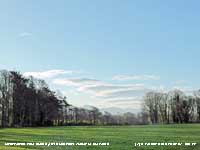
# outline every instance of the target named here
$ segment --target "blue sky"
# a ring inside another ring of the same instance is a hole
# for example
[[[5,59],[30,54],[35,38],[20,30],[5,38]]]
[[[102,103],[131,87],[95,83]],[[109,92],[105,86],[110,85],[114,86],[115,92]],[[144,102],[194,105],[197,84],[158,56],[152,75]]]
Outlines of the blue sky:
[[[128,107],[133,105],[138,108],[137,101],[133,97],[141,97],[142,92],[133,89],[141,88],[145,91],[153,88],[158,89],[162,88],[170,90],[176,87],[184,89],[198,89],[200,82],[199,76],[200,74],[199,66],[200,46],[199,42],[200,30],[200,11],[198,7],[200,2],[196,0],[191,1],[181,0],[170,0],[166,1],[156,0],[149,1],[139,0],[98,0],[75,0],[71,1],[63,0],[54,1],[24,0],[0,1],[0,16],[1,20],[0,35],[0,69],[13,69],[21,71],[23,73],[46,73],[52,77],[45,78],[53,89],[59,89],[69,97],[69,101],[75,105],[90,104],[97,105],[111,106],[116,101],[120,103],[112,106],[122,106],[123,102]],[[107,98],[100,98],[98,94],[107,93],[107,97],[111,91],[115,91],[115,96]],[[94,88],[89,90],[88,86],[102,86],[97,93]],[[54,75],[50,74],[54,71]],[[66,84],[61,84],[61,81]]]

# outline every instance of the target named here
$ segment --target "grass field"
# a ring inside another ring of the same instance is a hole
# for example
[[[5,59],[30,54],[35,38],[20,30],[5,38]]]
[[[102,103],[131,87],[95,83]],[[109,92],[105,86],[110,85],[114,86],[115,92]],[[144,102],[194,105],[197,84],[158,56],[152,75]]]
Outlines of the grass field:
[[[186,124],[182,125],[159,125],[137,126],[120,126],[98,127],[60,127],[22,128],[12,128],[0,129],[0,149],[8,150],[17,149],[21,150],[22,149],[49,149],[56,150],[60,149],[69,150],[86,150],[84,149],[104,150],[155,150],[200,150],[200,124]],[[18,146],[20,147],[12,146],[4,146],[4,142],[97,142],[108,142],[111,144],[108,146],[49,146],[51,147],[43,146]],[[195,142],[199,143],[195,146],[148,146],[134,147],[134,142]]]

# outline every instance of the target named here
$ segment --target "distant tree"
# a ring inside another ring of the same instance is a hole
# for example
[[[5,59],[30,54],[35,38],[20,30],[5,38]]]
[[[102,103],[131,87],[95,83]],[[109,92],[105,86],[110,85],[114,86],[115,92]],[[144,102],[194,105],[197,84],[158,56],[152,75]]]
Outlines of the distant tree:
[[[12,95],[13,90],[12,89],[13,85],[11,81],[11,77],[10,72],[6,71],[7,70],[3,70],[1,71],[0,72],[0,126],[4,127],[8,126],[12,126],[13,122],[13,100]]]
[[[182,113],[183,109],[182,107],[183,101],[185,97],[184,93],[182,91],[178,90],[175,90],[170,93],[171,97],[171,108],[172,118],[173,122],[178,123],[183,123],[183,118]]]
[[[20,73],[13,71],[11,71],[12,80],[13,86],[13,94],[14,110],[14,124],[16,125],[23,126],[27,126],[29,121],[30,121],[30,112],[29,108],[31,108],[31,104],[30,103],[31,101],[29,93],[30,91],[27,86],[28,80],[29,79],[24,78]]]
[[[146,94],[144,98],[144,109],[146,109],[146,110],[149,114],[151,122],[154,124],[160,123],[159,122],[159,114],[161,111],[161,115],[162,117],[164,116],[163,113],[163,109],[161,105],[161,101],[163,97],[163,93],[154,92],[150,92]]]
[[[92,123],[95,125],[98,124],[99,117],[101,114],[101,113],[98,108],[94,107],[93,106],[91,111],[90,109],[90,113],[92,118],[90,119],[92,119]]]
[[[200,122],[200,90],[196,91],[195,90],[194,94],[196,105],[197,118],[197,122]]]
[[[105,111],[103,116],[103,120],[102,120],[104,125],[108,125],[111,124],[112,118],[112,114],[106,111]]]

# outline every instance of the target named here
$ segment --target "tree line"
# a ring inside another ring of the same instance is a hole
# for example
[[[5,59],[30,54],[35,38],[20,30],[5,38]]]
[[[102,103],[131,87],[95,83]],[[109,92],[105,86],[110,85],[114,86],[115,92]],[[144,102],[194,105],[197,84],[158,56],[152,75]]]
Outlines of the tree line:
[[[144,112],[148,113],[148,122],[153,124],[164,123],[168,124],[171,123],[199,123],[200,121],[200,90],[192,92],[194,93],[192,94],[188,95],[183,92],[179,90],[174,90],[167,93],[163,92],[151,92],[147,93],[144,97],[143,106],[143,112]]]

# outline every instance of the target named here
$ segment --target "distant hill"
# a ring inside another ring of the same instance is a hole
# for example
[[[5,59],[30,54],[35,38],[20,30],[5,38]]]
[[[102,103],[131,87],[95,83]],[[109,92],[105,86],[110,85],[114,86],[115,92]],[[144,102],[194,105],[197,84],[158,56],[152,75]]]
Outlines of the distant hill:
[[[107,108],[103,108],[99,109],[103,112],[106,111],[114,115],[118,114],[122,114],[128,112],[134,113],[138,113],[140,111],[138,109],[126,108],[122,109],[124,108],[113,107],[109,107]]]
[[[121,114],[129,112],[133,113],[137,113],[140,111],[138,109],[126,108],[122,109],[124,108],[114,107],[108,107],[106,108],[102,108],[98,109],[102,112],[104,112],[105,111],[110,113],[114,115],[119,114]],[[84,105],[83,108],[86,109],[91,110],[93,106],[89,105]]]

